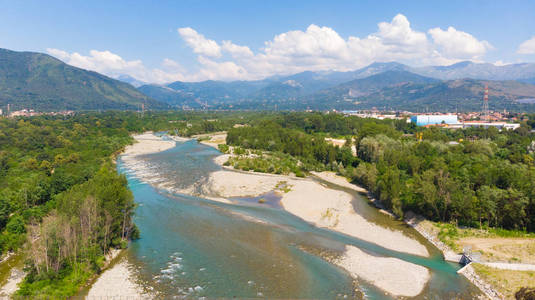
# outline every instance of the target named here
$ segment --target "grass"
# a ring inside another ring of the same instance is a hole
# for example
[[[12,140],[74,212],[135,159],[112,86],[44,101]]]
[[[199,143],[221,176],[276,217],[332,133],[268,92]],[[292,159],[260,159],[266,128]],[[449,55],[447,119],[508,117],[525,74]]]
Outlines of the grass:
[[[495,238],[499,237],[504,238],[535,238],[535,233],[518,230],[510,230],[501,228],[483,227],[482,229],[474,228],[464,228],[458,227],[450,223],[446,223],[434,222],[435,226],[440,229],[441,232],[444,237],[457,238],[470,237],[491,238]]]
[[[490,284],[497,290],[504,295],[506,299],[515,299],[514,294],[523,287],[535,287],[535,271],[517,271],[497,269],[475,263],[471,265],[480,277]]]
[[[304,177],[306,171],[311,167],[305,165],[297,159],[287,154],[277,152],[271,153],[256,151],[252,154],[248,151],[242,154],[234,152],[239,155],[231,157],[225,164],[244,171],[253,171],[257,172],[288,175],[293,173],[298,177]],[[233,149],[237,150],[238,148]]]
[[[328,208],[326,211],[321,214],[321,218],[326,220],[331,221],[333,217],[335,218],[334,222],[330,225],[334,227],[335,227],[338,225],[339,221],[339,214],[337,214],[335,210],[331,208]]]
[[[43,278],[39,280],[29,280],[27,275],[25,280],[21,283],[20,287],[15,296],[29,296],[35,299],[65,298],[76,295],[80,289],[94,272],[87,264],[77,264],[71,268],[70,267],[63,270],[56,276],[48,278]]]
[[[453,250],[458,252],[463,250],[463,245],[459,242],[463,239],[474,238],[498,239],[501,238],[505,239],[509,238],[522,239],[535,239],[535,233],[529,233],[524,231],[514,230],[509,230],[498,228],[485,228],[481,229],[471,228],[462,228],[450,223],[445,223],[433,222],[434,227],[438,229],[438,233],[437,235],[439,239]],[[535,250],[529,250],[534,253],[532,253],[535,257]]]
[[[482,260],[489,261],[495,261],[515,263],[535,263],[535,234],[521,231],[499,229],[493,228],[478,229],[472,228],[459,228],[453,224],[445,223],[433,223],[436,230],[438,230],[437,235],[440,240],[457,253],[460,253],[464,248],[469,247],[475,252],[480,252],[482,255]]]
[[[441,241],[449,247],[454,251],[458,252],[461,250],[457,244],[456,241],[458,241],[460,233],[458,227],[452,224],[446,223],[434,223],[435,227],[436,227],[440,230],[439,231],[437,235],[440,241]]]
[[[497,228],[486,228],[482,229],[470,228],[461,228],[453,224],[425,221],[430,229],[436,233],[438,238],[445,244],[458,253],[462,251],[464,247],[468,245],[473,246],[473,251],[481,252],[483,260],[490,261],[508,261],[512,263],[533,263],[535,260],[535,234],[516,230],[508,230]],[[514,294],[523,287],[535,287],[535,272],[531,271],[518,271],[497,269],[476,263],[472,264],[475,271],[481,278],[495,289],[504,295],[506,299],[514,299]]]
[[[209,136],[201,136],[197,138],[197,141],[200,142],[204,141],[208,141],[212,138]]]
[[[284,193],[287,193],[291,191],[291,189],[292,185],[290,185],[285,181],[279,181],[275,187],[276,190],[281,191]]]
[[[13,268],[22,268],[24,265],[24,257],[22,253],[16,253],[18,254],[14,254],[5,260],[0,264],[0,286],[2,286],[7,283],[8,280],[11,274]]]

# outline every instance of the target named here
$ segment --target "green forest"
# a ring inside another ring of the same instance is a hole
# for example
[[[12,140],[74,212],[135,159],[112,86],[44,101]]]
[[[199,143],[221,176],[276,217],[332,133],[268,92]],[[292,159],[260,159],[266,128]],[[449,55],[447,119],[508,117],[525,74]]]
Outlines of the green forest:
[[[517,130],[500,132],[494,128],[486,129],[449,130],[436,128],[419,128],[402,120],[381,120],[350,117],[339,114],[292,112],[199,112],[183,111],[135,113],[110,111],[78,113],[72,116],[43,116],[27,118],[0,118],[0,249],[3,255],[9,252],[24,253],[27,275],[18,292],[22,296],[51,296],[64,297],[75,295],[90,278],[102,271],[104,256],[110,249],[127,247],[128,241],[142,236],[133,221],[136,206],[125,177],[117,172],[114,162],[116,154],[133,141],[130,134],[148,131],[167,131],[170,135],[190,136],[203,133],[227,131],[227,144],[240,154],[253,153],[255,157],[243,155],[228,162],[236,167],[253,171],[306,176],[309,171],[332,170],[365,187],[388,208],[401,218],[407,211],[414,211],[430,219],[479,228],[490,227],[535,232],[535,138],[533,116]],[[343,147],[334,146],[325,141],[326,137],[346,139]],[[356,156],[351,153],[353,145],[357,151]],[[229,151],[228,147],[222,147],[221,151]],[[421,132],[423,140],[416,138]]]
[[[485,226],[535,232],[535,135],[531,130],[534,123],[525,123],[517,130],[500,132],[494,128],[475,128],[463,130],[451,130],[435,128],[418,128],[401,120],[384,120],[364,119],[333,114],[287,113],[256,120],[248,127],[234,128],[228,131],[227,141],[228,145],[288,154],[300,161],[296,174],[316,170],[330,170],[335,171],[364,186],[389,209],[401,218],[408,211],[416,212],[432,220],[474,227]],[[278,165],[265,166],[266,161],[258,158],[249,158],[259,165],[248,164],[246,169],[278,172]],[[331,145],[323,139],[326,135],[347,138],[346,144],[341,147]],[[352,156],[350,148],[353,144],[357,148],[357,156]],[[415,137],[418,132],[422,134],[422,141]],[[247,165],[242,162],[237,167]]]
[[[134,209],[133,197],[128,189],[125,177],[118,175],[112,163],[112,156],[131,141],[128,131],[120,127],[114,128],[102,125],[107,119],[84,116],[66,119],[47,117],[20,119],[0,119],[0,230],[0,247],[3,253],[23,250],[28,253],[26,266],[28,274],[19,291],[20,295],[48,295],[65,296],[72,295],[91,274],[97,272],[103,255],[112,247],[124,247],[127,240],[138,235],[132,220]]]
[[[104,255],[112,248],[125,248],[130,240],[140,235],[133,221],[135,205],[125,177],[117,173],[114,163],[115,156],[127,145],[134,142],[130,135],[136,132],[168,130],[170,134],[176,134],[186,136],[229,129],[238,122],[248,122],[259,115],[254,113],[164,112],[140,114],[132,112],[109,111],[101,113],[89,112],[66,117],[60,116],[44,116],[25,118],[0,118],[0,251],[3,256],[10,252],[24,253],[27,275],[18,292],[22,296],[52,296],[63,297],[75,295],[91,276],[100,272],[103,265]]]

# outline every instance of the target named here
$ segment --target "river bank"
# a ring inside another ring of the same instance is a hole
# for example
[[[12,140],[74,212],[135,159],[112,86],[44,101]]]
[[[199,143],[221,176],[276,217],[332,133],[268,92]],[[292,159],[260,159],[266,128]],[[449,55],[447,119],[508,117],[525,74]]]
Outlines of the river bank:
[[[120,256],[122,250],[112,249],[106,257],[106,263],[112,266],[107,268],[91,285],[87,293],[86,297],[91,298],[120,298],[125,297],[129,299],[146,299],[150,297],[136,281],[131,267],[126,258],[122,257],[119,262],[111,263]],[[138,156],[164,151],[173,148],[176,144],[175,140],[165,140],[160,137],[156,136],[151,132],[147,132],[142,134],[133,135],[135,142],[125,148],[121,155],[122,160],[136,166]],[[141,169],[144,166],[137,166]]]
[[[285,210],[317,226],[337,231],[355,237],[391,250],[427,257],[429,254],[425,246],[398,231],[394,231],[369,222],[355,212],[351,203],[353,196],[343,191],[331,189],[313,180],[287,176],[236,171],[225,169],[211,174],[209,179],[205,186],[205,194],[212,196],[217,196],[225,198],[258,196],[277,189],[281,197],[280,203]],[[345,269],[354,277],[368,281],[389,293],[396,296],[416,296],[422,291],[430,277],[429,271],[423,267],[394,258],[387,258],[371,255],[353,247],[348,247],[343,257],[334,263]],[[366,190],[351,185],[347,182],[343,184],[344,179],[328,172],[314,174],[327,181],[361,192]],[[220,156],[215,159],[216,163],[222,164],[228,156]]]
[[[533,241],[527,238],[508,238],[492,236],[488,234],[485,236],[484,231],[455,228],[459,231],[469,231],[469,233],[458,234],[465,237],[452,241],[455,245],[457,249],[468,248],[473,252],[481,251],[481,255],[477,255],[476,265],[470,264],[460,270],[458,273],[463,275],[476,286],[490,299],[500,299],[509,298],[520,288],[530,284],[518,285],[519,278],[523,277],[529,277],[529,272],[533,272],[535,269],[532,252],[529,247]],[[455,252],[447,245],[438,238],[441,231],[437,224],[427,220],[420,216],[410,213],[406,215],[406,222],[437,247],[441,250],[446,260],[458,262],[462,255]],[[514,257],[513,262],[507,260],[507,256]],[[503,252],[506,251],[507,255]]]
[[[412,264],[399,259],[388,257],[378,257],[368,254],[356,247],[351,246],[347,246],[346,251],[342,257],[335,261],[336,264],[345,269],[353,276],[362,278],[383,290],[387,291],[391,294],[397,296],[413,297],[419,295],[429,279],[429,271],[424,267]]]
[[[0,263],[1,288],[0,289],[0,299],[7,298],[11,297],[18,289],[18,285],[23,281],[26,274],[23,269],[24,267],[24,256],[20,253],[16,254],[11,252],[4,257]]]
[[[303,179],[292,176],[288,176],[237,171],[223,165],[231,155],[225,154],[215,158],[214,161],[224,169],[211,173],[207,181],[203,186],[201,196],[214,200],[238,197],[256,197],[275,190],[280,194],[282,207],[287,211],[317,226],[326,228],[347,234],[391,250],[422,256],[430,255],[425,246],[406,236],[402,232],[390,230],[369,222],[353,210],[352,203],[353,196],[343,191],[331,189],[311,179]],[[429,272],[426,268],[394,258],[384,258],[368,254],[353,247],[347,249],[343,257],[334,263],[345,269],[353,276],[371,282],[392,295],[401,296],[416,296],[422,291],[430,277]],[[367,190],[349,183],[345,179],[330,172],[321,172],[313,174],[321,179],[343,187],[363,193]],[[206,145],[217,148],[217,141]],[[380,274],[393,274],[397,276],[385,276]],[[400,283],[400,278],[409,279]],[[379,270],[374,272],[369,270]]]
[[[132,136],[135,141],[133,144],[126,147],[125,148],[122,154],[122,160],[129,160],[133,159],[137,156],[153,153],[164,151],[174,147],[176,143],[174,140],[165,140],[160,137],[156,136],[151,132],[146,132],[146,133],[134,135]]]
[[[113,299],[117,298],[136,299],[150,299],[151,295],[147,294],[143,289],[136,281],[132,266],[130,265],[125,257],[121,257],[116,263],[102,273],[91,286],[87,294],[86,298],[91,299]],[[120,255],[122,250],[117,250],[113,249],[106,259],[110,263]]]
[[[390,230],[369,222],[355,212],[351,203],[353,197],[349,193],[328,188],[315,181],[308,179],[301,179],[285,176],[238,172],[227,170],[212,173],[206,186],[207,194],[225,197],[233,197],[258,196],[276,189],[279,185],[284,185],[284,189],[281,193],[281,205],[285,210],[317,226],[326,228],[350,235],[391,250],[422,256],[428,256],[428,252],[425,246],[398,231]],[[422,291],[430,277],[429,272],[426,268],[394,258],[387,258],[371,255],[353,247],[348,247],[342,259],[338,260],[336,264],[345,269],[355,277],[368,281],[389,293],[396,296],[416,296]],[[332,177],[326,173],[323,177]]]
[[[314,173],[320,180],[314,180],[310,178],[238,171],[223,166],[222,170],[212,172],[202,184],[201,188],[187,188],[181,189],[169,188],[169,192],[175,192],[194,195],[218,201],[227,202],[229,198],[240,197],[254,197],[273,191],[279,194],[281,199],[280,203],[285,210],[317,226],[326,228],[346,234],[391,250],[426,257],[430,254],[424,245],[399,231],[383,227],[368,221],[356,212],[351,204],[354,196],[345,191],[331,188],[320,182],[323,180],[345,188],[364,193],[364,189],[349,183],[346,179],[331,172]],[[377,256],[349,246],[341,257],[333,263],[343,268],[354,277],[370,282],[393,296],[415,296],[422,292],[429,280],[430,274],[427,268],[395,258]],[[139,148],[146,143],[159,143],[150,149],[168,149],[172,146],[168,142],[153,136],[140,135],[135,137]],[[150,153],[149,150],[136,149],[135,151],[126,153],[130,157],[122,160],[129,165],[144,165],[136,156]],[[135,175],[159,188],[166,189],[165,181],[152,182],[150,178],[144,178],[144,172],[141,170]],[[221,166],[231,155],[219,155],[213,160]],[[216,142],[208,146],[217,147]],[[395,274],[386,276],[380,274]]]

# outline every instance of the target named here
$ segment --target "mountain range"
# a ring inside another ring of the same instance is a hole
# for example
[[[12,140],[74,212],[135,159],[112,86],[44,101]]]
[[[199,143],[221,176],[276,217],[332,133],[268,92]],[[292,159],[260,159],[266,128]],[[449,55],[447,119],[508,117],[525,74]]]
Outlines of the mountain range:
[[[276,76],[254,81],[231,81],[175,82],[164,85],[146,84],[128,75],[118,76],[114,79],[98,73],[70,66],[47,54],[0,49],[0,108],[10,103],[13,109],[29,108],[42,111],[61,110],[138,109],[142,103],[149,109],[181,108],[186,109],[271,109],[300,110],[308,109],[323,110],[389,109],[417,111],[429,110],[444,111],[472,111],[481,109],[485,84],[489,86],[490,97],[489,108],[497,110],[535,111],[535,64],[528,63],[499,66],[484,63],[462,62],[448,66],[412,67],[395,62],[375,63],[360,69],[348,72],[303,72],[288,76]]]
[[[127,109],[137,109],[143,102],[147,107],[158,108],[165,108],[167,105],[148,97],[140,92],[131,85],[108,77],[96,72],[85,70],[68,65],[50,55],[31,52],[18,52],[0,48],[0,108],[11,104],[12,109],[29,108],[42,111],[63,110]]]
[[[374,63],[364,68],[349,72],[304,72],[289,76],[275,77],[257,81],[208,81],[191,83],[185,82],[176,82],[166,85],[144,85],[138,89],[151,97],[173,106],[188,108],[253,109],[344,109],[348,110],[359,109],[384,108],[415,111],[430,110],[452,111],[457,110],[479,110],[482,105],[482,98],[485,85],[489,85],[490,97],[489,105],[491,109],[528,110],[535,110],[534,105],[524,105],[529,102],[520,99],[535,99],[535,64],[519,64],[500,66],[484,63],[462,62],[448,66],[412,67],[394,62],[387,63]]]

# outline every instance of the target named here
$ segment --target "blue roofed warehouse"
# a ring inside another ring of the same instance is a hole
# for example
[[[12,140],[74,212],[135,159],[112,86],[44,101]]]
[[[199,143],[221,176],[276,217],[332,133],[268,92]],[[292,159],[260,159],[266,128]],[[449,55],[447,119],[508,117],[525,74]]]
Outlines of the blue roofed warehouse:
[[[418,126],[434,125],[439,124],[445,123],[446,124],[455,124],[459,123],[458,120],[457,115],[416,115],[411,117],[411,122],[416,124]]]

